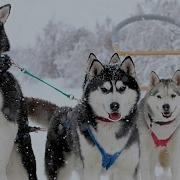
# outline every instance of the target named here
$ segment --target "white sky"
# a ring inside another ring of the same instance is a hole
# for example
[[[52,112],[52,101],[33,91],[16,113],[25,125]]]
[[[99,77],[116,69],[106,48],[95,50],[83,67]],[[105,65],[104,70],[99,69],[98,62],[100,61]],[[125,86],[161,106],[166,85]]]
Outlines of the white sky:
[[[94,25],[98,22],[103,22],[108,16],[112,19],[114,23],[118,22],[130,16],[134,11],[138,0],[0,0],[0,5],[3,5],[9,3],[12,5],[11,14],[7,22],[6,26],[6,30],[10,39],[12,46],[16,46],[20,47],[30,45],[34,42],[38,34],[42,33],[42,28],[47,24],[48,20],[53,19],[77,26],[84,26],[88,28],[93,29]]]

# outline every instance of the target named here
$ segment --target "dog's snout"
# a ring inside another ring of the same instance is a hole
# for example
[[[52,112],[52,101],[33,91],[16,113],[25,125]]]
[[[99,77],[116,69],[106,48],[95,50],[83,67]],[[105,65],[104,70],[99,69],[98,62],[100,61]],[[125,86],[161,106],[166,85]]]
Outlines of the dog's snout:
[[[164,104],[162,107],[165,112],[168,112],[170,109],[170,105],[168,104]]]
[[[119,103],[115,102],[112,102],[110,105],[111,110],[113,111],[117,111],[119,108]]]

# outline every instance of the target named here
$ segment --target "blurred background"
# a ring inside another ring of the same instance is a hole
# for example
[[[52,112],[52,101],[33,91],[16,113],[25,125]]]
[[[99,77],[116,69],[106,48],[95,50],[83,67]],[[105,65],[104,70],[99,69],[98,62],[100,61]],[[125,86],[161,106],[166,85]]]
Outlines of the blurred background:
[[[112,35],[112,31],[118,23],[127,18],[135,15],[146,14],[155,14],[168,16],[179,22],[180,0],[125,0],[114,0],[110,1],[106,0],[95,0],[91,1],[79,0],[74,1],[70,0],[33,0],[29,1],[25,0],[1,0],[0,4],[11,3],[12,7],[11,14],[6,24],[6,30],[11,42],[11,55],[18,63],[31,70],[42,77],[54,79],[60,78],[67,79],[65,86],[70,87],[78,87],[81,85],[88,56],[90,52],[95,53],[100,60],[104,62],[108,62],[113,52],[111,39]],[[157,21],[143,21],[125,26],[119,33],[118,43],[122,50],[141,50],[176,49],[180,49],[180,29],[170,24]],[[141,83],[147,83],[149,71],[153,70],[160,74],[160,76],[165,77],[172,76],[175,70],[179,67],[180,63],[178,56],[164,57],[138,57],[134,58],[137,68],[138,77]]]

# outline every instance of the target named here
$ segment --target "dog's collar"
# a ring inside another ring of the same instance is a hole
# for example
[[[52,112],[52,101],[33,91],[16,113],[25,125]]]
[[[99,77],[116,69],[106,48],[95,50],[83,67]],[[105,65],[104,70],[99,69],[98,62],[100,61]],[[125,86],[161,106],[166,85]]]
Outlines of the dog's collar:
[[[160,126],[163,126],[168,125],[175,121],[175,118],[172,120],[166,122],[158,121],[154,121],[150,114],[148,112],[148,116],[150,120],[150,126],[151,128],[153,123],[154,123]]]

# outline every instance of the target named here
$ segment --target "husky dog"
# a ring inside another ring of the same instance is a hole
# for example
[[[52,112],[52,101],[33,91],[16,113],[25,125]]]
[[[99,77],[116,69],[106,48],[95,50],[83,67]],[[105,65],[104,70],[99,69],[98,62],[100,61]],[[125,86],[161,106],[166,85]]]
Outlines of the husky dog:
[[[6,5],[0,8],[0,54],[1,54],[0,59],[0,110],[1,108],[0,115],[0,179],[3,180],[37,180],[36,171],[36,167],[35,158],[32,150],[28,124],[27,107],[21,91],[21,89],[17,81],[12,74],[7,71],[11,65],[10,60],[7,55],[2,55],[1,53],[8,51],[10,47],[9,42],[4,29],[4,24],[9,16],[11,5]]]
[[[140,103],[138,125],[140,134],[141,154],[140,166],[142,178],[142,180],[155,180],[155,167],[158,163],[166,170],[171,167],[172,176],[171,180],[179,180],[180,176],[180,169],[179,171],[180,161],[179,153],[180,149],[180,132],[179,128],[180,124],[180,71],[178,70],[174,75],[172,79],[159,79],[158,75],[154,72],[151,73],[150,80],[150,85],[151,89],[145,96]]]
[[[49,180],[69,180],[74,170],[78,172],[81,180],[100,180],[100,176],[104,173],[110,176],[111,180],[117,180],[121,179],[126,180],[133,180],[137,178],[139,159],[140,154],[139,145],[139,140],[138,131],[136,127],[137,105],[140,95],[138,83],[135,79],[135,67],[131,57],[126,57],[121,64],[116,63],[108,65],[104,65],[96,58],[94,54],[90,54],[89,61],[88,72],[84,81],[83,90],[82,102],[78,104],[73,108],[65,107],[60,108],[45,101],[27,98],[27,102],[29,111],[29,115],[37,118],[40,123],[44,117],[48,123],[50,120],[47,138],[45,156],[45,165],[47,176]],[[111,59],[113,63],[115,58],[119,60],[118,54],[114,54]],[[43,115],[45,112],[45,117]]]

